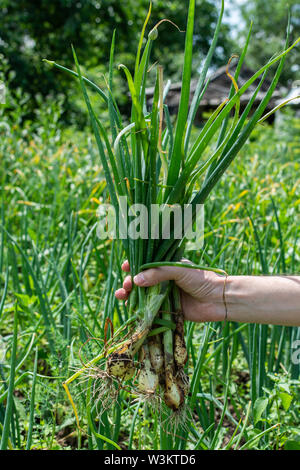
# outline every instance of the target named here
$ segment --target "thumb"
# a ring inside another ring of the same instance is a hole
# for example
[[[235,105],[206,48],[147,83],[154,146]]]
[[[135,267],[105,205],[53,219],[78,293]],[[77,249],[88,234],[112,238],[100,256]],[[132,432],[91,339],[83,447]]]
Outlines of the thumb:
[[[178,280],[182,276],[183,272],[182,268],[171,267],[167,266],[162,266],[164,267],[153,268],[143,271],[135,276],[133,280],[136,285],[143,287],[153,286],[164,281],[173,280]]]

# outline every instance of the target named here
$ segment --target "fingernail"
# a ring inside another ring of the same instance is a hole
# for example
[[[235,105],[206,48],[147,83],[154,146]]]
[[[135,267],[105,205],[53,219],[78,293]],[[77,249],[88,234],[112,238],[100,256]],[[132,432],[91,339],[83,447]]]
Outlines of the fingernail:
[[[138,285],[142,285],[146,283],[146,280],[143,273],[141,273],[137,274],[134,278],[134,283]]]

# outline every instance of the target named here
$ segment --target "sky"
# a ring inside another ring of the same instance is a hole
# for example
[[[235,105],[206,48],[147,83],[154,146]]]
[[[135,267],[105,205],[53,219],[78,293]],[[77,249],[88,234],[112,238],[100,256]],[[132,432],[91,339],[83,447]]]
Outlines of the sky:
[[[238,36],[238,32],[241,28],[243,25],[244,21],[241,16],[240,12],[239,7],[244,4],[248,0],[225,0],[225,12],[224,19],[223,21],[231,25],[232,27],[232,34],[233,38],[237,37]]]

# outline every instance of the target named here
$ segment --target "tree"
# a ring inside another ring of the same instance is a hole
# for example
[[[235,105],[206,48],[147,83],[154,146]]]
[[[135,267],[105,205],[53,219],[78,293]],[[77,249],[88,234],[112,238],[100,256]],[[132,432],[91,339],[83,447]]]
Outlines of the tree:
[[[30,94],[32,108],[36,106],[35,94],[43,95],[63,93],[66,98],[66,108],[71,109],[74,88],[70,88],[70,79],[67,75],[51,73],[42,61],[43,57],[71,67],[73,63],[71,44],[73,44],[81,63],[85,69],[90,69],[98,76],[106,69],[113,29],[117,29],[117,61],[126,63],[127,66],[132,67],[135,59],[137,40],[149,7],[149,0],[51,0],[0,0],[2,18],[0,36],[0,54],[4,55],[8,62],[8,68],[13,72],[11,84],[12,89],[18,87]],[[153,57],[164,64],[165,74],[177,79],[181,71],[181,67],[184,36],[169,23],[163,23],[159,30],[159,41],[156,41],[153,50]],[[199,65],[201,58],[208,50],[218,15],[218,8],[212,0],[203,0],[197,8],[197,19],[195,27],[195,48],[199,48],[199,63],[195,64],[195,68]],[[168,18],[178,25],[181,30],[185,29],[188,4],[179,0],[153,0],[153,8],[150,23],[151,28],[161,19]],[[217,57],[215,57],[215,65],[226,62],[230,54],[228,27],[224,26],[221,32]]]
[[[242,15],[248,24],[250,18],[254,22],[247,60],[249,65],[255,68],[263,63],[274,54],[283,50],[285,42],[289,8],[291,13],[291,24],[290,43],[296,40],[300,33],[300,5],[298,0],[275,0],[271,1],[259,0],[249,0],[241,6]],[[286,59],[286,63],[280,78],[281,83],[285,85],[299,76],[300,65],[300,53],[299,46],[293,50],[293,53],[288,55]]]

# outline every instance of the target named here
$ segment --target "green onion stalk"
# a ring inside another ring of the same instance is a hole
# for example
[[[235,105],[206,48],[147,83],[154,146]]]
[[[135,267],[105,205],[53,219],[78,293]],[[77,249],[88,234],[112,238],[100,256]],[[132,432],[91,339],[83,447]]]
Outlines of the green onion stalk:
[[[209,84],[207,74],[217,43],[224,10],[224,0],[221,1],[220,13],[211,45],[201,70],[192,100],[190,104],[195,14],[195,0],[190,0],[188,8],[180,104],[175,122],[171,119],[166,100],[170,83],[164,85],[163,68],[161,64],[150,65],[153,41],[159,41],[159,27],[165,27],[162,20],[152,28],[144,41],[151,13],[151,4],[138,42],[135,65],[133,73],[123,64],[119,65],[119,72],[125,74],[132,103],[129,125],[125,124],[114,95],[114,72],[115,31],[112,38],[107,89],[103,90],[90,80],[82,75],[75,50],[73,49],[76,71],[71,70],[52,61],[45,61],[59,70],[70,74],[79,81],[92,126],[111,201],[120,219],[127,228],[140,203],[148,208],[147,219],[141,221],[141,226],[146,225],[157,233],[155,237],[125,237],[119,232],[126,258],[129,262],[132,276],[147,268],[167,265],[187,268],[212,270],[224,275],[221,270],[212,267],[182,264],[180,260],[184,252],[186,240],[177,236],[175,221],[171,221],[169,238],[163,237],[162,216],[164,211],[176,204],[183,209],[188,204],[192,207],[191,227],[196,220],[197,204],[203,204],[228,167],[237,155],[251,134],[256,125],[264,120],[264,112],[276,87],[286,56],[298,43],[300,38],[289,46],[289,24],[287,30],[287,39],[283,51],[274,56],[238,88],[237,84],[240,71],[245,58],[251,34],[252,23],[233,76],[229,71],[230,57],[226,72],[232,82],[227,98],[211,115],[192,143],[191,132],[197,110]],[[175,285],[170,282],[147,288],[133,288],[128,307],[129,316],[134,316],[138,318],[135,330],[130,337],[116,345],[106,358],[107,374],[121,382],[137,378],[139,391],[155,393],[161,388],[166,405],[173,410],[181,410],[188,392],[187,356],[184,338],[184,327],[179,294]],[[110,131],[104,126],[91,105],[88,89],[92,89],[107,106],[109,117]],[[258,94],[267,74],[273,65],[277,66],[266,92],[258,105],[254,108]],[[149,69],[155,67],[156,71],[152,105],[147,105],[146,94],[149,78]],[[240,98],[254,82],[258,83],[253,91],[243,112],[240,112]],[[154,203],[162,208],[158,221],[153,218],[150,208]],[[125,211],[121,202],[126,199],[129,210]]]

